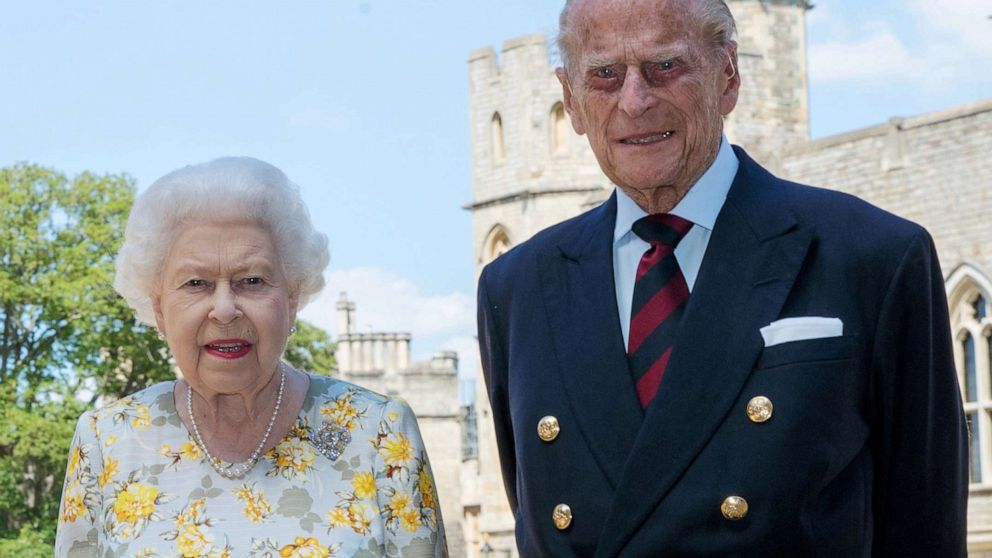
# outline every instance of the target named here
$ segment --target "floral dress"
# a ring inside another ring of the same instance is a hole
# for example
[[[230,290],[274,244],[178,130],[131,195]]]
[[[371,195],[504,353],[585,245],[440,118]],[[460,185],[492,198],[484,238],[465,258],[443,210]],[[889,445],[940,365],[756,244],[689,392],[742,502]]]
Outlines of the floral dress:
[[[446,556],[445,539],[434,482],[414,414],[405,403],[332,378],[310,376],[310,386],[296,423],[276,447],[266,453],[243,479],[228,480],[215,473],[177,415],[173,394],[174,382],[162,382],[100,409],[85,413],[79,420],[70,452],[61,505],[55,551],[55,557],[310,558],[408,556]],[[330,429],[339,433],[337,447],[329,452],[320,435]]]

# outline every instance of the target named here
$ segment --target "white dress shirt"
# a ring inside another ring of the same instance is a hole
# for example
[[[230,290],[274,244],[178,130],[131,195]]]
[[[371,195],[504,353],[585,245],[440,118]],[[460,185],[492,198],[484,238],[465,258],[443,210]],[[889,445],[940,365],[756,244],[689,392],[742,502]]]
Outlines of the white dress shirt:
[[[739,163],[727,139],[723,136],[717,156],[709,168],[670,212],[695,224],[677,246],[674,253],[691,293],[705,253],[713,227],[738,169]],[[637,220],[648,214],[621,190],[616,187],[617,211],[613,248],[613,264],[617,303],[625,347],[629,341],[630,314],[637,268],[642,256],[651,246],[639,237],[630,229]]]

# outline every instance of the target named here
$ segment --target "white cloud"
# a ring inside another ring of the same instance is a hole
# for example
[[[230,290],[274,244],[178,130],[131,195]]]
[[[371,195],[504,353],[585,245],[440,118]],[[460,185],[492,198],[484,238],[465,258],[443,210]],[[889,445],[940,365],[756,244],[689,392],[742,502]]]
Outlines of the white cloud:
[[[883,30],[872,36],[848,41],[835,41],[811,45],[809,56],[810,60],[809,67],[812,81],[835,81],[857,79],[877,79],[906,78],[912,75],[912,57],[897,37],[887,30]]]
[[[992,55],[992,23],[989,19],[992,14],[992,4],[987,0],[941,0],[937,2],[930,0],[911,0],[909,9],[926,25],[921,28],[930,41],[943,41],[962,47],[962,54],[975,53],[986,58]]]
[[[461,292],[438,295],[426,295],[408,279],[378,268],[360,267],[333,271],[326,276],[327,286],[317,298],[301,311],[302,318],[328,331],[333,337],[337,338],[337,302],[341,292],[346,292],[348,297],[356,306],[354,317],[357,331],[408,332],[412,337],[411,347],[415,361],[427,359],[435,352],[443,350],[458,351],[460,375],[473,377],[478,367],[478,352],[474,335],[476,331],[474,297]]]
[[[809,44],[809,69],[811,81],[822,83],[835,82],[884,83],[888,86],[910,86],[915,94],[939,95],[967,83],[975,83],[987,79],[979,69],[992,66],[992,36],[988,17],[992,11],[986,0],[911,0],[905,8],[909,24],[895,29],[889,21],[871,20],[856,23],[851,21],[851,16],[844,17],[819,7],[811,13],[810,24],[818,26],[829,38]]]

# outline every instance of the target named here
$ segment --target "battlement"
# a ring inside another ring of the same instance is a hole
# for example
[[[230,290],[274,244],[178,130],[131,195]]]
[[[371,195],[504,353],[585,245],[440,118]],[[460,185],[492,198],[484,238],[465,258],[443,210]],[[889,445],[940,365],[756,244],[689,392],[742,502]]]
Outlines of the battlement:
[[[406,332],[374,332],[358,333],[355,329],[354,322],[355,304],[347,299],[346,293],[342,292],[337,303],[338,323],[336,356],[339,372],[344,375],[358,376],[373,375],[394,375],[410,367],[410,334]]]

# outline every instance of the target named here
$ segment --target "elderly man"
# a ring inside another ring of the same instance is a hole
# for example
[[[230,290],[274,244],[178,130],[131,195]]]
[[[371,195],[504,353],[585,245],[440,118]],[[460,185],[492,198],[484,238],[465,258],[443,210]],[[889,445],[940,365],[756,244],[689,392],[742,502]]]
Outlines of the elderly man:
[[[794,184],[774,177],[722,136],[722,119],[736,107],[739,85],[733,17],[721,0],[571,0],[562,12],[560,43],[564,66],[557,71],[573,127],[587,137],[602,169],[618,189],[602,206],[542,232],[485,268],[479,284],[479,338],[505,483],[516,520],[516,540],[522,556],[828,556],[963,556],[967,477],[967,436],[954,369],[942,277],[930,236],[920,227],[847,195]]]

